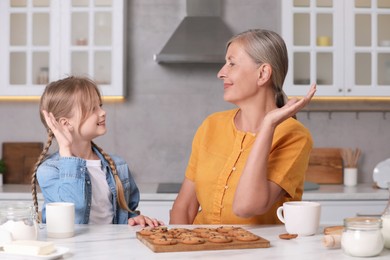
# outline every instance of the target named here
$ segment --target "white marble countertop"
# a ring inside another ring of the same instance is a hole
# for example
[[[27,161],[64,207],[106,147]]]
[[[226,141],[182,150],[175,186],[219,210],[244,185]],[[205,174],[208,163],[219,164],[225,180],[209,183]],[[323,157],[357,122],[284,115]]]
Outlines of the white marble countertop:
[[[291,240],[283,240],[279,239],[278,235],[286,232],[283,226],[279,225],[273,226],[245,226],[246,229],[270,241],[271,248],[229,250],[198,251],[186,252],[162,253],[155,253],[148,248],[137,239],[135,234],[141,227],[132,227],[125,225],[76,225],[76,233],[74,237],[65,239],[57,239],[47,238],[45,227],[40,230],[39,240],[44,240],[53,241],[55,245],[65,247],[71,250],[62,257],[66,259],[173,259],[247,259],[311,259],[319,260],[324,259],[358,259],[344,254],[341,249],[327,249],[320,244],[323,237],[321,227],[315,236],[301,237]],[[390,250],[385,249],[374,259],[390,259]]]
[[[333,200],[337,201],[344,200],[389,200],[389,191],[386,189],[382,189],[374,188],[372,183],[366,183],[364,184],[359,184],[355,187],[346,187],[342,185],[320,185],[320,189],[316,190],[305,191],[303,195],[303,200],[315,200],[319,201],[328,200]],[[31,200],[31,185],[5,184],[0,187],[0,200]],[[141,195],[141,200],[146,201],[174,201],[177,195],[176,193],[157,193],[158,183],[139,183],[138,185]],[[43,200],[42,194],[38,192],[38,199]]]
[[[381,189],[377,188],[371,183],[366,183],[364,184],[359,184],[354,187],[349,187],[342,185],[320,185],[320,188],[317,190],[305,191],[303,195],[303,200],[315,200],[319,201],[324,200],[333,200],[337,201],[342,200],[389,200],[389,191],[386,189]]]

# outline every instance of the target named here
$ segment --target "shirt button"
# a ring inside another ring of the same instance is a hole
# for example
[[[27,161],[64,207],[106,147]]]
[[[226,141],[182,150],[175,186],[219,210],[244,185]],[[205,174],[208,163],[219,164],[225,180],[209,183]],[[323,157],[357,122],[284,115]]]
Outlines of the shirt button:
[[[243,152],[244,150],[245,149],[240,149],[240,152]]]
[[[233,167],[232,170],[235,171],[236,169],[236,167]]]
[[[220,205],[221,210],[223,207],[223,205]]]
[[[223,188],[225,188],[225,190],[229,188],[228,187],[227,185]]]
[[[87,181],[87,184],[90,184],[90,181]]]

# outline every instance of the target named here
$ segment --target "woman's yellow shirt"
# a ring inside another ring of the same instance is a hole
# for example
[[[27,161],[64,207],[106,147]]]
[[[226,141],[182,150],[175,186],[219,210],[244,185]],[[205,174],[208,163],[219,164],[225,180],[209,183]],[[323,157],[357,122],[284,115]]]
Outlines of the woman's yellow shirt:
[[[235,126],[234,119],[238,109],[211,114],[202,124],[197,131],[193,141],[191,154],[186,172],[186,178],[194,182],[196,187],[196,196],[201,206],[193,224],[273,224],[280,223],[276,215],[276,209],[286,201],[302,199],[304,177],[306,172],[313,141],[309,132],[298,120],[290,118],[278,125],[275,131],[268,163],[268,179],[281,187],[287,194],[274,204],[266,214],[247,218],[241,218],[235,215],[232,210],[233,199],[238,182],[255,139],[255,134],[238,131]]]

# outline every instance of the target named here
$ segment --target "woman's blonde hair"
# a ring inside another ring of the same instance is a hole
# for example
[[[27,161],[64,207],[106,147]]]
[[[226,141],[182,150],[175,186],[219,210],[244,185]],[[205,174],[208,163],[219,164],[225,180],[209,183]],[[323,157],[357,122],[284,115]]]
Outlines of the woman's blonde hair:
[[[48,126],[42,113],[42,109],[52,113],[57,120],[62,117],[68,118],[73,116],[74,108],[78,109],[80,116],[80,121],[79,128],[92,112],[97,103],[101,104],[102,101],[100,92],[96,84],[88,78],[84,77],[77,77],[71,76],[66,78],[50,83],[45,89],[40,100],[40,116],[41,120],[48,132],[48,139],[35,165],[31,180],[33,201],[36,213],[38,212],[37,187],[37,178],[36,174],[39,166],[44,160],[55,136]],[[132,212],[128,207],[125,197],[122,183],[118,175],[115,163],[109,155],[105,153],[102,149],[92,142],[92,146],[96,147],[109,164],[115,180],[117,193],[117,202],[122,209]]]
[[[260,29],[252,29],[233,36],[227,43],[227,49],[232,42],[240,42],[246,52],[253,60],[258,65],[265,63],[269,64],[272,68],[272,74],[271,78],[275,95],[275,102],[278,108],[285,105],[287,98],[283,90],[283,85],[288,69],[288,55],[286,46],[284,40],[276,33],[272,31]]]

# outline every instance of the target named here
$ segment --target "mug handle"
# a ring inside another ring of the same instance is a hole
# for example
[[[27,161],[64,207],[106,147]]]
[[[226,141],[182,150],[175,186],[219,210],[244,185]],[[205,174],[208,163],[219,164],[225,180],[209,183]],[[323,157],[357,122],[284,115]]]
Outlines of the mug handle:
[[[283,209],[283,206],[281,206],[277,209],[276,213],[279,220],[283,223],[285,223],[285,221],[284,217],[282,213]]]

